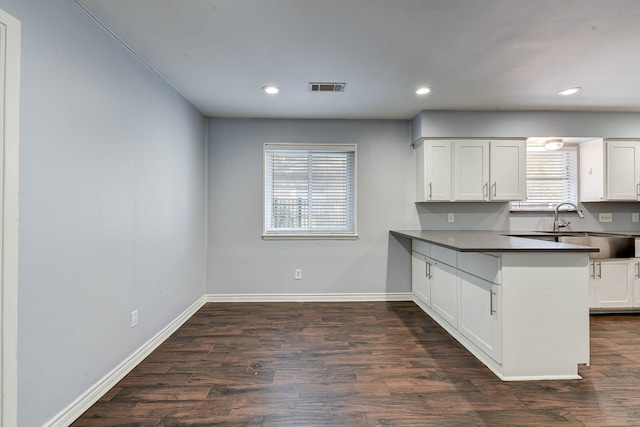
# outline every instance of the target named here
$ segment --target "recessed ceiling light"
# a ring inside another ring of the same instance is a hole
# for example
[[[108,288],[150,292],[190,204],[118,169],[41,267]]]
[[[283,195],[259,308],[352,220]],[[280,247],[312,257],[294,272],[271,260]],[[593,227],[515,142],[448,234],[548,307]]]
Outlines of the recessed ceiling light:
[[[579,87],[574,87],[572,88],[564,89],[558,93],[559,95],[564,96],[572,95],[580,91],[582,89]]]
[[[264,86],[262,89],[265,93],[270,94],[277,94],[280,92],[280,88],[279,88],[276,86]]]
[[[416,94],[421,95],[427,94],[431,92],[432,89],[429,87],[422,87],[416,90]]]

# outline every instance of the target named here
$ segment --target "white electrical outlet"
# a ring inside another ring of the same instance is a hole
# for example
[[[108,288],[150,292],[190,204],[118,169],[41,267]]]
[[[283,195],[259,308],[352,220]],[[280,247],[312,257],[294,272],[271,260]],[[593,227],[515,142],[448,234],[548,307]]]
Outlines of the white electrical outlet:
[[[632,222],[639,222],[640,220],[640,213],[632,213]]]
[[[301,280],[302,278],[302,269],[295,269],[294,272],[294,279],[297,280]]]
[[[131,326],[132,328],[136,326],[138,323],[138,311],[137,309],[131,312]]]
[[[599,222],[606,223],[611,223],[612,221],[612,213],[599,213]]]
[[[454,213],[448,213],[448,222],[450,223],[454,223]]]

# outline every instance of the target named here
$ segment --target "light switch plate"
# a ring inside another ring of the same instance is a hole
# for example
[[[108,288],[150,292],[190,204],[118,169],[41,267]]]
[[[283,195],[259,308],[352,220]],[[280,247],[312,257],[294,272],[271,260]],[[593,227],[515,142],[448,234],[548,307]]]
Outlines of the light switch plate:
[[[611,223],[612,221],[612,213],[599,213],[599,222],[606,223]]]
[[[632,222],[639,222],[640,220],[640,213],[635,212],[637,213],[632,213]]]
[[[454,213],[448,213],[448,222],[450,223],[454,223]]]

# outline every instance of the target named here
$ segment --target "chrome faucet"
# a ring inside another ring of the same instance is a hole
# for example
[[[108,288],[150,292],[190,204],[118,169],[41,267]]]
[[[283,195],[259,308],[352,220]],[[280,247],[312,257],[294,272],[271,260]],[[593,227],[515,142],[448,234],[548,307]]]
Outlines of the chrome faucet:
[[[583,219],[584,215],[582,211],[578,209],[576,205],[572,203],[568,202],[562,202],[556,206],[554,212],[554,216],[553,231],[556,232],[561,228],[567,227],[571,222],[563,223],[559,223],[558,216],[559,212],[559,208],[564,205],[572,206],[578,215],[579,218]]]

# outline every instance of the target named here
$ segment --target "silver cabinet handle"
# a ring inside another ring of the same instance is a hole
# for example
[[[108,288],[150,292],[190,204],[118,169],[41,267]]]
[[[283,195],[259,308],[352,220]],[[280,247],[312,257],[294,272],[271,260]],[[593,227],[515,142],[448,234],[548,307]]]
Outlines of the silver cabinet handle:
[[[591,262],[590,264],[589,262],[589,276],[594,279],[595,279],[595,262]]]
[[[496,313],[496,310],[494,308],[494,302],[493,304],[494,296],[498,295],[492,290],[490,292],[490,316],[491,316]]]
[[[494,182],[492,186],[492,196],[493,198],[497,197],[497,182]]]
[[[485,200],[488,200],[489,198],[489,184],[487,181],[483,186],[483,196]]]
[[[432,199],[432,182],[429,182],[429,199]]]
[[[602,278],[601,263],[601,262],[596,263],[598,264],[598,278],[600,279]]]
[[[640,184],[639,182],[636,186],[636,192],[638,201],[640,201]]]
[[[426,268],[426,278],[431,279],[431,264],[425,260]]]
[[[640,278],[640,262],[636,262],[635,267],[635,276],[636,278]]]

